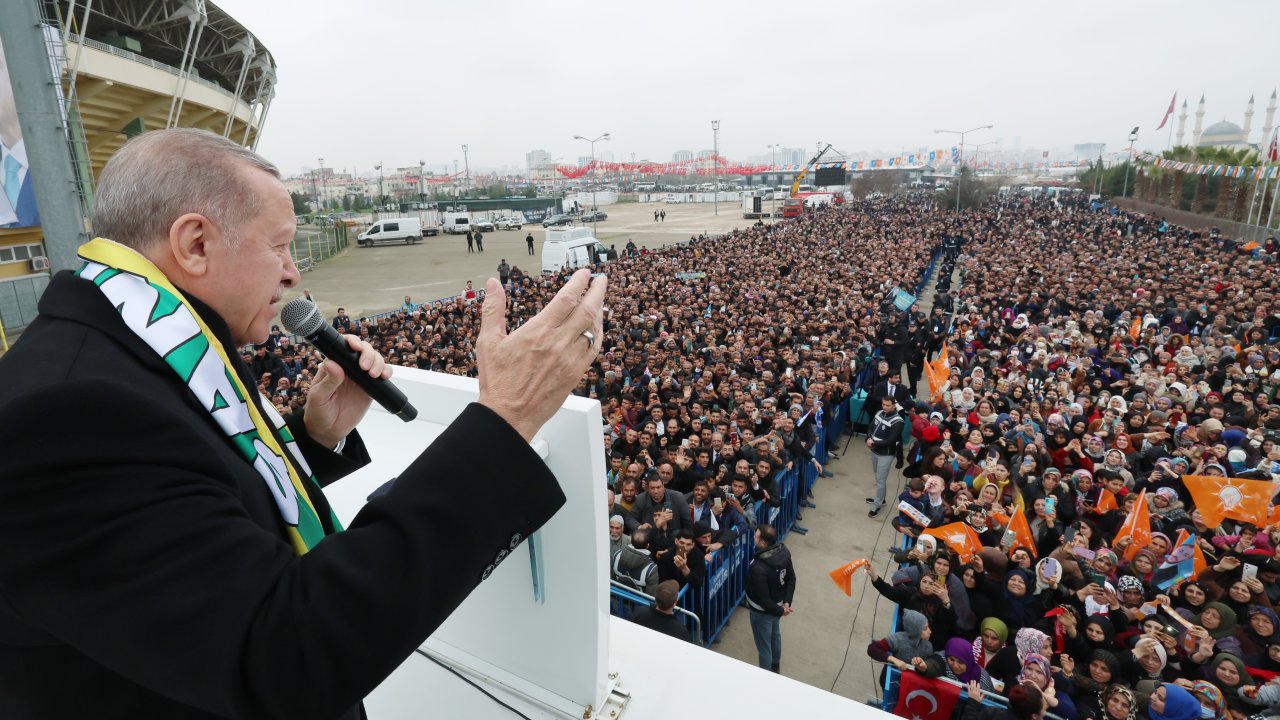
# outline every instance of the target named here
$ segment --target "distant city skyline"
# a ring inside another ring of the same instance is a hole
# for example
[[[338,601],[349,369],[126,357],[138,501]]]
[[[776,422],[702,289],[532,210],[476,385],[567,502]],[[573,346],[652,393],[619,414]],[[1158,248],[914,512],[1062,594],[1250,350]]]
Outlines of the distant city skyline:
[[[391,167],[415,166],[422,159],[434,173],[463,163],[462,144],[467,144],[472,172],[500,169],[523,173],[534,148],[571,165],[591,149],[574,136],[612,135],[596,146],[596,154],[666,162],[681,150],[695,153],[713,145],[711,120],[720,120],[719,154],[738,161],[770,156],[770,144],[801,151],[806,161],[820,140],[852,154],[888,155],[920,148],[950,148],[959,138],[933,132],[995,126],[968,136],[965,142],[1073,158],[1076,144],[1105,143],[1109,153],[1127,147],[1129,130],[1140,127],[1136,150],[1159,152],[1170,142],[1170,126],[1156,130],[1174,92],[1194,105],[1203,92],[1207,99],[1206,124],[1226,119],[1238,125],[1249,96],[1263,100],[1280,84],[1273,42],[1236,42],[1228,52],[1189,51],[1186,39],[1204,5],[1186,0],[1080,6],[927,0],[906,5],[817,1],[805,6],[802,19],[764,0],[694,3],[657,0],[632,13],[579,0],[532,5],[505,0],[492,4],[449,4],[429,9],[408,0],[383,0],[375,12],[354,12],[348,2],[313,0],[303,13],[290,3],[218,0],[218,5],[254,33],[278,63],[279,81],[259,150],[289,174],[317,164],[367,171],[379,160]],[[1240,0],[1226,6],[1253,29],[1280,26],[1280,3]],[[393,42],[387,31],[391,18],[409,42]],[[441,28],[484,28],[484,34],[443,32]],[[801,33],[803,23],[818,23],[822,33]],[[1256,123],[1249,142],[1263,143]]]

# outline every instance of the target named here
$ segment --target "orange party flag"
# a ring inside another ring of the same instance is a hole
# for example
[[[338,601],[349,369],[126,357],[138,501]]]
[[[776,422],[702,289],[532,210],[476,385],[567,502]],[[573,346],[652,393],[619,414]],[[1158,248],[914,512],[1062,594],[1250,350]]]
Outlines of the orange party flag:
[[[1141,335],[1142,319],[1137,317],[1132,324],[1130,330],[1130,335],[1133,340],[1137,341]]]
[[[1275,491],[1275,484],[1269,481],[1209,476],[1183,475],[1182,480],[1190,492],[1208,527],[1217,528],[1225,517],[1252,523],[1260,527],[1266,525],[1270,514],[1270,500]]]
[[[1126,518],[1117,533],[1116,539],[1128,536],[1131,540],[1124,554],[1126,560],[1131,560],[1136,553],[1151,541],[1151,527],[1148,507],[1145,501],[1145,489],[1139,493],[1133,509]]]
[[[830,572],[829,575],[837,585],[847,596],[851,596],[852,582],[852,577],[858,570],[866,567],[870,562],[866,559],[858,559],[845,564]]]
[[[1019,547],[1026,548],[1034,558],[1038,556],[1034,540],[1025,514],[1020,511],[1015,511],[1010,519],[1006,533],[1010,531],[1014,533],[1012,542],[1006,550],[1010,555]]]
[[[967,563],[983,549],[980,539],[974,530],[965,523],[961,522],[955,522],[936,528],[927,528],[922,532],[944,541],[959,556],[962,563]]]
[[[1196,577],[1208,566],[1198,539],[1193,544],[1194,549],[1193,554],[1193,567],[1194,577]]]
[[[1094,509],[1094,512],[1100,515],[1112,510],[1118,510],[1119,508],[1113,493],[1102,487],[1098,503]]]

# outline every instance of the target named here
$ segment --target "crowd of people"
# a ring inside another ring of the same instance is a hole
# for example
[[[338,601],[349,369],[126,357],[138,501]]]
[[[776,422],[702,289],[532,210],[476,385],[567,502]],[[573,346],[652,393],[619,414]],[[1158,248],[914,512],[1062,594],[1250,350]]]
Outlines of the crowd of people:
[[[871,644],[869,654],[901,669],[968,682],[1064,718],[1223,718],[1280,709],[1280,685],[1267,682],[1280,668],[1280,526],[1268,512],[1255,518],[1203,508],[1184,476],[1280,482],[1280,343],[1280,285],[1274,253],[1245,251],[1229,239],[1061,194],[1004,196],[977,210],[956,213],[924,196],[885,198],[642,254],[625,253],[609,265],[610,295],[599,357],[573,392],[602,402],[609,491],[611,565],[614,576],[667,601],[680,587],[704,583],[707,558],[739,537],[758,532],[757,508],[776,501],[778,471],[813,460],[816,430],[837,404],[862,396],[877,482],[870,515],[888,508],[895,529],[916,540],[887,579],[872,570],[875,588],[905,610],[900,632]],[[462,297],[443,305],[412,307],[354,328],[398,364],[473,375],[478,306]],[[248,359],[283,406],[306,393],[311,354],[275,334],[267,347]],[[532,317],[567,277],[513,271],[507,283],[512,323]],[[892,309],[893,289],[914,289],[935,254],[944,250],[931,314]],[[923,531],[963,523],[979,543],[968,552]],[[748,590],[748,600],[778,616],[787,613],[775,587]],[[921,376],[945,352],[950,373],[934,393]],[[896,497],[888,489],[891,464],[902,468],[905,485]],[[1149,516],[1150,533],[1135,533],[1130,519]],[[1180,572],[1194,550],[1194,572]]]
[[[1001,691],[1010,701],[1004,716],[1175,720],[1236,718],[1280,712],[1280,617],[1280,513],[1272,513],[1280,472],[1280,407],[1274,394],[1280,381],[1280,278],[1273,253],[1247,252],[1231,240],[1061,195],[1007,197],[965,215],[958,287],[945,295],[954,312],[943,346],[950,372],[902,408],[887,400],[884,414],[901,413],[913,439],[894,526],[915,542],[896,554],[897,569],[884,578],[870,565],[872,586],[904,610],[899,631],[868,646],[869,655],[898,669],[969,684],[971,697]],[[976,712],[971,702],[955,711],[971,718]]]

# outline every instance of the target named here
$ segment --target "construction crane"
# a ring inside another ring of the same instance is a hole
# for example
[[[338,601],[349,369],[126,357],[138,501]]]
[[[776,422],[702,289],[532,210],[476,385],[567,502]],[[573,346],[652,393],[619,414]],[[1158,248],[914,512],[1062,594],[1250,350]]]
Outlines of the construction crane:
[[[797,175],[792,185],[790,192],[790,197],[796,197],[803,180],[807,174],[810,168],[814,166],[825,153],[833,147],[830,143],[815,155]]]

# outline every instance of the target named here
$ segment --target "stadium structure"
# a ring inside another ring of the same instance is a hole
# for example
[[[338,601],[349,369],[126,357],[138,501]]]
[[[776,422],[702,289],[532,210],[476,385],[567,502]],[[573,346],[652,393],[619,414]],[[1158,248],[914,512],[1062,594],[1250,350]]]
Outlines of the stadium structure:
[[[256,147],[275,93],[276,63],[270,52],[249,29],[208,0],[6,0],[14,5],[0,13],[0,38],[5,41],[8,77],[0,77],[2,83],[36,82],[43,62],[55,77],[52,86],[62,118],[63,148],[55,148],[70,158],[70,179],[79,198],[79,218],[86,218],[92,199],[94,182],[109,157],[129,138],[150,130],[174,127],[194,127],[210,130],[248,147]],[[0,322],[11,331],[27,324],[35,316],[37,299],[63,258],[45,239],[62,235],[40,224],[0,223]],[[17,113],[24,129],[39,112],[18,98]],[[55,147],[32,148],[39,139],[27,132],[27,154],[48,157]],[[46,209],[43,197],[39,215],[49,222],[52,212],[68,213],[66,207]],[[29,18],[34,10],[37,26],[9,21],[17,13]],[[36,161],[31,173],[59,172]],[[19,33],[40,34],[39,43]]]

